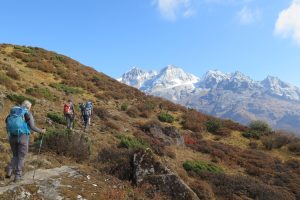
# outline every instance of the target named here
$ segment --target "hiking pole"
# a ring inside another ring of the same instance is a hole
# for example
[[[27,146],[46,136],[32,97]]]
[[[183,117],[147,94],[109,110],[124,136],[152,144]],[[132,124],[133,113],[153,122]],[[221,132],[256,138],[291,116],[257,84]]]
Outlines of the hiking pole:
[[[44,135],[42,135],[42,137],[40,141],[38,154],[37,157],[38,159],[39,154],[40,154],[43,142]],[[33,176],[33,181],[35,178],[36,168],[35,166]]]

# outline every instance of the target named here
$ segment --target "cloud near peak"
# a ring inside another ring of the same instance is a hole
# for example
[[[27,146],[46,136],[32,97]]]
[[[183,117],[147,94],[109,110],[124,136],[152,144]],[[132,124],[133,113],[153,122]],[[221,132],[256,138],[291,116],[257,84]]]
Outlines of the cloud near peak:
[[[154,3],[155,5],[158,9],[163,18],[170,21],[174,21],[178,18],[180,17],[187,18],[192,16],[195,14],[195,10],[192,8],[192,4],[191,0],[154,0]]]
[[[290,37],[300,45],[300,0],[293,0],[291,4],[288,8],[281,11],[278,17],[275,27],[275,34],[283,37],[286,38]]]

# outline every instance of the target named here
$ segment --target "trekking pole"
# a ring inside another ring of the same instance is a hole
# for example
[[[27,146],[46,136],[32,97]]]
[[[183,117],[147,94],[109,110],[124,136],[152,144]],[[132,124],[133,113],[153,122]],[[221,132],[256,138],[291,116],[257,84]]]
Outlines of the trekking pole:
[[[38,159],[39,154],[40,154],[43,142],[44,135],[42,135],[42,137],[40,141],[38,154],[37,157]],[[33,181],[35,179],[36,169],[36,168],[35,166],[33,176]]]

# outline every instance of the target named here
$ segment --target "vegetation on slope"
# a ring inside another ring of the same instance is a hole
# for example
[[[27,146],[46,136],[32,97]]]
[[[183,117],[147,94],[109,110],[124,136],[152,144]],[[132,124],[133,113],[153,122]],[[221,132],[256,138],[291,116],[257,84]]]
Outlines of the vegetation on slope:
[[[255,122],[249,128],[229,120],[221,120],[175,104],[160,98],[145,95],[136,89],[126,86],[107,76],[81,64],[65,56],[39,48],[2,44],[0,48],[0,76],[1,90],[6,96],[5,105],[10,106],[29,98],[35,103],[33,110],[39,126],[46,127],[49,131],[45,138],[43,153],[58,163],[66,162],[65,157],[69,157],[71,164],[82,163],[86,171],[90,166],[99,176],[108,175],[116,177],[124,182],[132,180],[132,158],[135,150],[149,148],[159,157],[165,165],[178,173],[181,177],[196,193],[202,199],[220,198],[227,199],[300,199],[300,163],[299,159],[300,145],[300,140],[284,133],[273,132],[264,124]],[[92,124],[87,133],[83,133],[79,114],[77,118],[76,130],[72,133],[64,130],[64,120],[61,114],[63,103],[70,98],[77,104],[90,99],[95,103],[94,114]],[[144,186],[145,188],[116,189],[111,191],[110,195],[116,199],[129,199],[133,196],[148,199],[164,199],[163,193],[152,194],[155,189]],[[3,161],[7,161],[8,143],[3,140],[0,144],[0,156]],[[1,114],[2,139],[5,137],[4,126],[4,119],[9,111],[7,107]],[[0,179],[4,177],[3,171],[0,171]],[[5,162],[1,163],[0,167],[4,167]],[[36,138],[37,143],[41,138]]]

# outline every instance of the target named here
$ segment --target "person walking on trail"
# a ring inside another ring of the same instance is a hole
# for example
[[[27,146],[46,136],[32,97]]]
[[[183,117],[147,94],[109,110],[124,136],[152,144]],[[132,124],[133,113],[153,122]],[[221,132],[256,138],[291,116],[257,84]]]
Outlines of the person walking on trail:
[[[30,111],[32,104],[26,99],[21,106],[14,106],[11,110],[5,121],[6,121],[6,129],[9,137],[9,141],[11,149],[13,156],[10,162],[6,168],[6,178],[11,178],[13,172],[15,173],[14,182],[17,182],[21,180],[23,167],[24,166],[25,158],[28,152],[29,138],[31,131],[33,131],[41,134],[45,134],[46,129],[41,129],[36,127],[33,116]]]
[[[85,105],[85,114],[88,119],[88,125],[91,125],[91,117],[93,113],[93,105],[92,101],[87,101]]]
[[[67,125],[67,129],[73,130],[71,129],[73,129],[73,125],[75,117],[75,111],[73,103],[71,100],[67,100],[69,101],[66,103],[65,102],[64,109],[64,115],[66,119]]]

